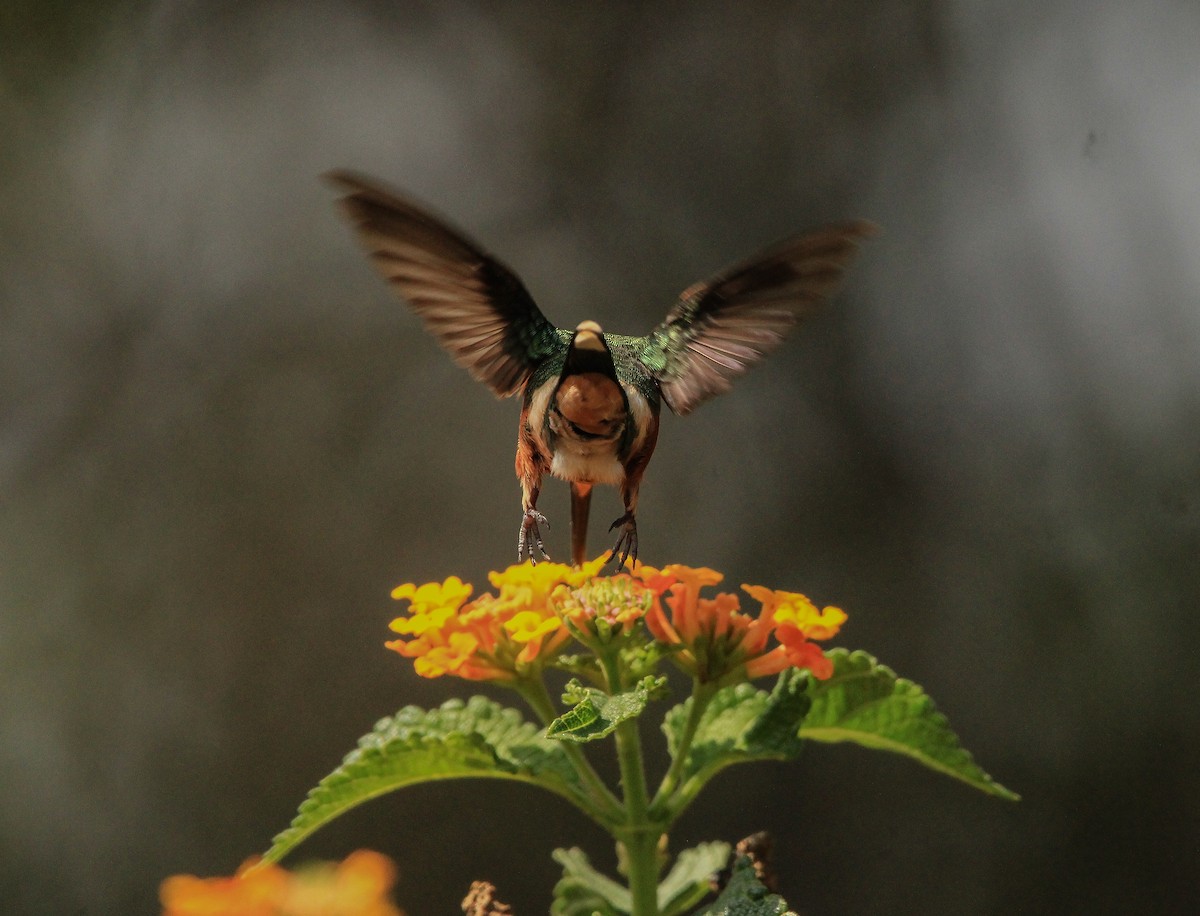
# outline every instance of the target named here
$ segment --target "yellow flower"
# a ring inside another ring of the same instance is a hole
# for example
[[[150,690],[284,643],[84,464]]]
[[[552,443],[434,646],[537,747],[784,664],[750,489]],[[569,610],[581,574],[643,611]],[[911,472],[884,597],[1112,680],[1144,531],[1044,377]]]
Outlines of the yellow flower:
[[[544,562],[534,565],[527,563],[510,566],[503,571],[489,573],[489,579],[493,586],[500,590],[501,597],[522,600],[530,603],[545,602],[556,587],[562,584],[577,586],[595,577],[604,564],[604,557],[600,557],[577,568],[560,563]]]
[[[848,616],[840,608],[829,606],[820,611],[804,594],[767,589],[761,586],[743,585],[744,590],[764,605],[761,616],[771,618],[778,626],[789,625],[801,631],[807,638],[822,640],[831,638],[836,635]]]
[[[274,864],[261,864],[252,859],[247,861],[234,877],[200,878],[188,875],[176,875],[164,880],[159,889],[164,916],[401,916],[401,912],[387,899],[396,876],[395,866],[384,856],[366,849],[350,854],[342,863],[314,865],[292,873]]]
[[[390,629],[408,638],[387,642],[387,647],[414,660],[414,668],[421,677],[436,677],[450,674],[472,680],[513,680],[552,660],[570,636],[557,611],[556,596],[593,578],[603,565],[603,557],[577,568],[553,563],[515,565],[488,575],[498,594],[487,593],[464,605],[472,589],[456,577],[420,586],[406,583],[392,592],[394,598],[411,602],[406,614],[393,621]]]
[[[409,599],[415,609],[422,609],[449,604],[459,606],[470,594],[473,588],[456,576],[450,576],[442,583],[428,583],[418,587],[413,584],[404,584],[394,589],[391,594],[392,599]]]
[[[518,612],[504,623],[505,628],[516,642],[528,643],[554,632],[559,628],[560,624],[558,618],[553,616],[544,616],[536,611],[528,609]]]
[[[442,583],[428,583],[418,587],[413,584],[404,584],[394,589],[391,594],[393,599],[411,601],[407,618],[396,618],[389,627],[398,633],[418,636],[430,629],[439,629],[455,614],[472,591],[472,587],[455,576],[450,576]]]

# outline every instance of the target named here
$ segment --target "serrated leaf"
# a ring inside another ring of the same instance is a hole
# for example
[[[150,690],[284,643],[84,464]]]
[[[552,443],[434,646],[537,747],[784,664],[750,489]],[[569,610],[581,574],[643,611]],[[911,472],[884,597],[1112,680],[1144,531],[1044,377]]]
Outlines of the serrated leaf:
[[[759,756],[767,754],[784,759],[788,759],[797,755],[802,749],[798,738],[798,728],[808,712],[812,702],[807,690],[809,676],[794,668],[788,668],[780,674],[761,713],[741,740],[741,746],[748,752]]]
[[[758,879],[753,865],[748,857],[742,857],[736,862],[728,884],[716,900],[706,908],[696,912],[693,916],[791,916],[786,903],[779,895],[771,893]]]
[[[563,868],[564,874],[555,887],[551,912],[552,916],[624,916],[632,911],[632,899],[628,889],[595,869],[584,852],[578,848],[554,850],[552,856]]]
[[[919,686],[895,673],[865,652],[837,649],[827,654],[834,663],[834,674],[826,681],[811,680],[808,690],[812,706],[800,730],[800,738],[831,743],[849,741],[866,747],[904,754],[931,768],[961,780],[981,790],[1002,798],[1017,800],[1017,795],[995,781],[975,763],[970,753],[964,749],[944,716]]]
[[[583,743],[606,737],[614,731],[619,724],[641,714],[658,685],[656,678],[646,677],[632,690],[610,696],[599,689],[582,687],[573,681],[573,695],[581,697],[574,708],[551,722],[546,731],[546,738]]]
[[[560,746],[540,736],[536,726],[523,720],[519,713],[478,695],[467,701],[451,700],[430,711],[413,706],[403,708],[396,715],[379,721],[339,766],[310,791],[289,828],[277,835],[263,859],[271,863],[279,860],[315,830],[354,807],[370,799],[421,782],[457,778],[497,778],[526,782],[554,792],[584,807],[573,769]]]
[[[799,755],[803,743],[798,736],[799,725],[810,703],[805,690],[807,676],[790,669],[780,676],[770,694],[745,683],[724,688],[715,694],[703,713],[680,774],[681,792],[674,805],[676,810],[696,795],[702,786],[720,771],[734,764],[760,760],[787,760]],[[668,712],[662,725],[672,757],[677,753],[693,700],[689,699]]]
[[[681,851],[668,875],[660,882],[657,892],[658,905],[661,916],[675,916],[694,906],[712,892],[710,882],[712,876],[726,865],[730,852],[729,844],[722,842],[709,842]]]
[[[600,708],[605,696],[601,691],[596,690],[593,695],[584,696],[572,709],[560,716],[550,723],[547,730],[547,737],[553,738],[572,733],[583,733],[601,718]],[[614,724],[608,731],[616,728]]]

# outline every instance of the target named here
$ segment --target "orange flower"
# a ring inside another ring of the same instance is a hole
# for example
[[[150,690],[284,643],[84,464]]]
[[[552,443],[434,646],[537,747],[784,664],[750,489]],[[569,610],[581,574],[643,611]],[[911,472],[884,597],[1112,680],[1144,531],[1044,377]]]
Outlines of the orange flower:
[[[419,675],[430,678],[450,674],[472,679],[489,679],[508,676],[506,672],[487,663],[482,649],[490,644],[486,621],[470,620],[462,610],[463,602],[471,595],[472,587],[451,575],[443,583],[403,584],[392,591],[392,598],[410,601],[407,616],[395,618],[389,626],[394,631],[412,638],[386,642],[387,647],[401,654],[415,659],[414,668]]]
[[[724,578],[723,574],[706,567],[694,568],[677,564],[673,564],[664,568],[663,573],[676,580],[671,589],[671,605],[673,610],[680,609],[672,616],[682,638],[686,641],[693,641],[699,636],[698,601],[700,588],[719,584]]]
[[[656,640],[681,647],[674,657],[687,672],[704,681],[730,683],[740,678],[751,679],[778,672],[790,666],[808,669],[818,678],[828,677],[833,668],[812,639],[825,639],[835,635],[846,616],[836,607],[818,611],[803,595],[751,586],[742,587],[763,605],[757,617],[743,613],[736,595],[722,592],[711,598],[700,598],[701,588],[718,584],[724,576],[710,569],[671,565],[660,571],[642,566],[633,573],[648,582],[668,583],[670,620],[657,604],[645,615],[648,628]],[[773,635],[779,645],[767,648]]]
[[[816,644],[809,641],[795,628],[786,627],[775,630],[775,634],[781,645],[746,662],[746,677],[751,680],[764,676],[775,674],[788,667],[794,667],[809,670],[815,678],[823,680],[829,678],[833,672],[833,664]]]
[[[188,875],[175,875],[163,881],[159,890],[164,916],[401,916],[401,912],[387,898],[396,876],[395,866],[384,855],[361,849],[337,864],[319,864],[291,873],[274,864],[261,864],[252,859],[243,864],[235,876],[203,879]]]
[[[767,589],[761,586],[744,585],[742,589],[764,605],[760,616],[771,619],[779,626],[788,625],[800,630],[807,638],[824,640],[836,635],[848,616],[840,608],[829,606],[820,611],[804,594]]]
[[[747,664],[747,675],[752,678],[773,674],[790,666],[809,669],[817,679],[826,679],[833,674],[832,664],[810,640],[826,640],[836,635],[847,618],[845,612],[838,608],[830,606],[820,610],[805,596],[799,593],[772,590],[759,586],[743,585],[743,589],[762,604],[760,619],[769,619],[774,625],[775,636],[781,645]]]

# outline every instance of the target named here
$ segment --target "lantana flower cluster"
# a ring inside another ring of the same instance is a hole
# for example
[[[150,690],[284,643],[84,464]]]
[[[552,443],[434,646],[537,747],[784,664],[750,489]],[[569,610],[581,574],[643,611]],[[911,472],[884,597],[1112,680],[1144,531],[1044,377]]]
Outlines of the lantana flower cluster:
[[[332,916],[404,916],[391,901],[390,892],[396,878],[396,867],[387,857],[369,850],[358,850],[339,863],[319,863],[291,872],[279,866],[250,859],[231,877],[201,878],[190,875],[175,875],[165,880],[159,889],[164,916]]]
[[[552,659],[571,636],[557,610],[556,594],[563,588],[576,588],[596,576],[603,564],[602,558],[578,568],[552,563],[516,565],[488,576],[497,593],[486,593],[468,603],[473,587],[452,575],[441,583],[403,584],[392,591],[393,599],[410,601],[406,616],[395,619],[389,627],[404,638],[386,642],[387,647],[413,660],[416,673],[429,679],[449,674],[471,680],[506,681],[531,674]]]
[[[594,650],[618,637],[657,641],[680,668],[703,683],[728,684],[775,674],[789,667],[804,669],[820,680],[831,676],[832,665],[815,641],[833,638],[847,618],[836,606],[819,609],[803,594],[744,584],[741,589],[760,605],[755,614],[743,611],[739,594],[724,592],[704,597],[702,591],[724,580],[718,571],[675,564],[659,569],[638,563],[632,572],[600,577],[604,556],[577,568],[553,563],[514,565],[488,576],[496,591],[468,601],[473,589],[453,575],[440,583],[400,585],[392,597],[410,602],[405,615],[393,620],[390,628],[402,637],[387,643],[388,648],[413,659],[417,674],[431,678],[450,674],[470,680],[509,681],[531,676],[552,663],[572,639]]]

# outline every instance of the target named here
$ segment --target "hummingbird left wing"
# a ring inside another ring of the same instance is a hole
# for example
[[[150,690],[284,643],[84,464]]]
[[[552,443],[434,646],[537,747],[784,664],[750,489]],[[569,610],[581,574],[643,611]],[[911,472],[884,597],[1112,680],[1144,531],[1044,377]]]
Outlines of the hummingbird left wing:
[[[453,359],[502,398],[519,392],[538,363],[565,345],[513,271],[441,220],[374,181],[340,170],[324,177],[346,194],[339,202],[377,270],[420,317]]]
[[[706,400],[729,389],[734,379],[779,345],[790,327],[834,292],[848,263],[857,251],[858,242],[876,231],[874,224],[860,221],[830,226],[784,242],[684,291],[666,319],[642,339],[641,361],[659,381],[664,399],[676,414],[684,415]]]

